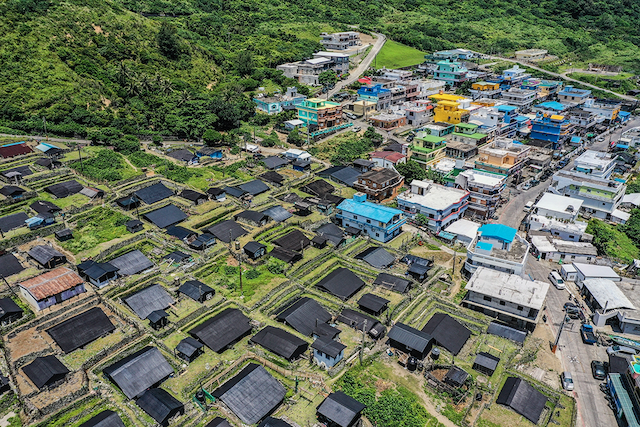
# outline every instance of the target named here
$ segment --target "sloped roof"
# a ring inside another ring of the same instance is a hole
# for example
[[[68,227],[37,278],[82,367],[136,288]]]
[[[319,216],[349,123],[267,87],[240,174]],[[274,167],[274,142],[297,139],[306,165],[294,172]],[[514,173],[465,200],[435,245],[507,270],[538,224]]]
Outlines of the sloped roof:
[[[387,289],[390,289],[396,292],[402,293],[406,292],[411,282],[408,280],[386,273],[380,273],[376,278],[373,284],[375,286],[381,286]]]
[[[372,266],[378,268],[385,268],[391,265],[395,260],[395,256],[383,248],[381,247],[371,247],[356,255],[356,259],[361,259],[363,260]]]
[[[245,229],[236,222],[232,220],[226,220],[207,229],[207,231],[223,242],[228,243],[233,240],[248,233]]]
[[[155,184],[148,187],[143,188],[139,190],[134,193],[136,197],[142,201],[147,204],[152,204],[172,196],[174,195],[173,191],[165,186],[163,183],[160,182]]]
[[[190,259],[190,255],[184,253],[179,251],[174,251],[164,256],[163,259],[169,259],[175,262],[181,262],[186,259]]]
[[[250,319],[245,316],[239,309],[228,308],[220,313],[188,331],[189,334],[199,339],[212,350],[219,353],[223,351],[230,345],[251,331]]]
[[[428,334],[411,327],[405,324],[397,322],[388,333],[389,338],[411,349],[416,350],[421,353],[423,353],[429,345],[433,338]]]
[[[64,255],[52,247],[48,245],[39,245],[33,247],[27,254],[34,259],[42,265],[46,264],[55,258],[62,258],[67,259]]]
[[[119,269],[119,275],[133,275],[152,267],[155,265],[139,250],[135,250],[117,257],[109,262],[111,265]]]
[[[280,157],[274,156],[270,156],[263,159],[262,160],[267,168],[270,169],[276,169],[276,168],[284,166],[288,164],[288,161]]]
[[[275,418],[271,417],[267,417],[263,422],[258,425],[258,427],[294,427],[288,423],[280,419]]]
[[[214,291],[212,288],[201,282],[196,280],[185,281],[185,283],[179,287],[178,292],[182,293],[194,300],[199,301],[202,296],[208,293],[213,293]]]
[[[220,417],[216,417],[215,419],[208,423],[205,427],[233,427],[228,421]]]
[[[46,330],[46,331],[60,347],[65,353],[69,353],[87,344],[116,329],[103,311],[99,307],[95,307],[88,310],[62,322]]]
[[[117,199],[114,201],[119,205],[124,207],[128,207],[132,205],[136,206],[140,204],[140,201],[133,194],[128,196]]]
[[[52,270],[20,283],[19,286],[25,289],[38,301],[42,300],[61,293],[83,283],[83,279],[72,270],[66,267],[59,267]]]
[[[201,342],[197,340],[192,337],[186,337],[177,344],[175,350],[189,357],[191,357],[193,354],[204,346]]]
[[[179,160],[187,162],[191,161],[192,159],[196,157],[196,155],[188,150],[184,149],[179,149],[181,150],[174,150],[167,153],[167,157],[168,156],[177,160]]]
[[[343,300],[347,300],[361,289],[366,284],[357,275],[346,268],[340,267],[327,275],[315,285]]]
[[[347,346],[341,343],[327,337],[319,336],[311,345],[312,348],[333,358],[337,357]]]
[[[274,240],[272,243],[290,251],[294,251],[298,252],[310,245],[310,239],[305,236],[301,231],[297,230],[293,230],[284,236]]]
[[[160,284],[153,284],[123,299],[126,304],[142,319],[146,319],[151,313],[157,310],[163,310],[176,303],[166,290]]]
[[[28,176],[33,174],[33,173],[27,164],[23,166],[19,166],[5,170],[2,173],[3,176],[8,177],[12,175],[12,173],[17,173],[22,176]],[[48,160],[50,159],[45,159]]]
[[[79,183],[75,180],[70,180],[65,182],[55,184],[45,187],[45,191],[49,192],[57,198],[64,198],[69,196],[75,194],[79,193],[85,187]]]
[[[358,304],[359,306],[370,310],[374,312],[377,312],[383,309],[390,301],[377,295],[370,293],[366,293],[359,299]]]
[[[469,376],[469,374],[460,367],[453,365],[449,370],[445,376],[444,379],[445,382],[450,382],[455,384],[462,385],[466,381]]]
[[[351,167],[345,167],[331,174],[331,177],[340,182],[348,186],[352,186],[354,182],[356,182],[360,176],[361,172]]]
[[[7,232],[13,229],[25,226],[25,221],[29,218],[26,214],[22,212],[10,215],[0,218],[0,228],[3,232]]]
[[[471,331],[464,326],[452,317],[444,313],[435,313],[421,331],[433,337],[439,345],[443,347],[454,355],[457,355],[471,335]]]
[[[527,333],[523,331],[504,325],[495,322],[491,322],[487,330],[487,333],[509,339],[519,343],[523,343],[527,335]]]
[[[148,320],[153,324],[158,323],[161,319],[166,318],[170,315],[163,310],[154,310],[147,316],[147,320]]]
[[[535,424],[537,424],[544,409],[547,399],[544,395],[524,380],[516,377],[508,377],[496,400],[496,403],[508,406],[516,412]]]
[[[160,228],[165,228],[178,223],[184,220],[189,216],[173,204],[170,204],[161,208],[154,210],[143,215],[147,220],[151,222],[155,225]]]
[[[9,253],[0,256],[0,275],[5,278],[18,273],[24,270],[24,268],[13,254]]]
[[[0,194],[1,194],[5,196],[11,196],[15,194],[21,194],[25,192],[26,190],[14,185],[9,185],[1,188],[0,189]]]
[[[88,261],[83,262],[77,266],[78,270],[81,274],[84,274],[90,278],[97,280],[106,274],[118,271],[118,269],[109,263],[98,263],[89,259]]]
[[[116,412],[109,410],[105,410],[90,419],[77,427],[126,427]]]
[[[23,310],[16,304],[14,300],[8,297],[0,298],[0,318],[2,318],[8,314],[23,313]]]
[[[212,187],[207,190],[207,194],[209,194],[213,196],[218,196],[222,194],[225,194],[225,192],[223,189],[215,187]]]
[[[198,200],[203,199],[208,199],[207,195],[204,194],[194,190],[189,189],[185,189],[180,192],[179,196],[185,199],[195,202]]]
[[[269,171],[259,175],[259,178],[263,179],[263,180],[278,184],[280,184],[285,181],[285,177],[278,173],[274,171]]]
[[[339,227],[335,224],[331,223],[326,223],[321,226],[314,231],[321,236],[332,242],[336,246],[340,244],[344,241],[344,231]]]
[[[285,388],[260,365],[250,363],[243,370],[212,393],[214,397],[219,399],[228,406],[239,419],[246,424],[255,424],[275,409],[283,400],[286,392]]]
[[[99,197],[103,196],[105,191],[90,187],[84,187],[80,192],[80,194],[84,195],[90,198],[93,198],[97,196]]]
[[[302,255],[298,252],[293,251],[285,249],[281,247],[274,247],[269,255],[275,258],[287,263],[293,263],[298,261],[302,259]]]
[[[250,181],[242,184],[238,186],[240,189],[254,196],[260,194],[269,190],[269,187],[265,183],[261,181],[256,179],[257,180]]]
[[[31,209],[38,213],[52,213],[57,212],[62,210],[62,209],[53,203],[48,201],[37,201],[30,205]]]
[[[174,372],[171,366],[164,357],[158,348],[154,347],[146,347],[132,354],[105,368],[103,371],[123,392],[130,399],[139,396],[149,388],[163,380]]]
[[[337,321],[341,322],[357,330],[366,332],[376,339],[381,338],[386,331],[386,327],[381,324],[377,319],[365,314],[349,308],[344,308],[337,318]]]
[[[0,146],[0,157],[4,158],[8,158],[26,154],[33,152],[31,148],[24,143],[19,144],[15,144],[11,145]]]
[[[341,391],[332,393],[321,403],[317,409],[318,414],[319,414],[341,427],[348,427],[359,415],[366,406],[360,402],[347,395]]]
[[[304,297],[297,300],[277,315],[276,319],[287,323],[297,331],[306,336],[310,336],[317,324],[328,322],[332,317],[330,313],[316,301],[308,297]]]
[[[49,383],[65,376],[69,371],[56,357],[52,355],[42,357],[38,357],[29,364],[22,368],[25,374],[36,386],[39,390]]]
[[[280,222],[284,221],[294,216],[288,211],[281,206],[273,206],[263,211],[262,213],[270,218],[275,221]]]
[[[159,388],[151,388],[139,397],[136,402],[137,405],[152,418],[161,424],[165,423],[167,419],[183,409],[183,404],[166,391]]]
[[[262,221],[267,219],[266,215],[265,215],[261,212],[259,212],[251,210],[245,210],[235,215],[235,219],[242,219],[253,222],[258,223]]]
[[[234,186],[226,186],[223,190],[225,193],[233,197],[238,198],[242,197],[243,195],[247,194],[247,191],[246,191]]]
[[[476,357],[474,361],[474,365],[478,365],[489,370],[494,371],[497,367],[500,361],[500,358],[485,352],[479,352]]]
[[[288,332],[282,329],[271,326],[266,326],[249,340],[258,344],[259,344],[268,350],[284,358],[289,360],[305,351],[308,346],[307,342]]]
[[[333,193],[335,191],[335,187],[326,181],[319,179],[308,184],[307,184],[300,188],[303,192],[320,197],[323,197],[324,195]]]
[[[256,241],[251,241],[244,245],[243,250],[247,251],[251,253],[254,253],[261,249],[266,249],[266,245],[263,244]]]
[[[197,235],[196,231],[190,230],[181,226],[175,226],[175,225],[166,228],[166,233],[171,236],[175,237],[179,239],[183,239],[187,238],[191,236]]]

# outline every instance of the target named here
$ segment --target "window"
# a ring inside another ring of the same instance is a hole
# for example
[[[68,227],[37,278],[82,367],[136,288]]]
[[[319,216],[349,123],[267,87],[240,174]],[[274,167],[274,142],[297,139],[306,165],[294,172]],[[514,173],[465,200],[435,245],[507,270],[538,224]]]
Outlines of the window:
[[[487,296],[485,296],[484,295],[483,300],[491,302],[492,301],[491,297]]]
[[[498,303],[502,306],[505,306],[506,304],[506,302],[505,301],[501,301]]]
[[[370,221],[372,220],[368,219],[365,221],[370,224],[372,222]]]
[[[353,215],[353,218],[356,219],[357,219],[357,215]]]
[[[520,304],[517,308],[518,311],[522,311],[523,310],[523,306],[520,306]]]
[[[376,237],[380,237],[379,233],[375,233]]]

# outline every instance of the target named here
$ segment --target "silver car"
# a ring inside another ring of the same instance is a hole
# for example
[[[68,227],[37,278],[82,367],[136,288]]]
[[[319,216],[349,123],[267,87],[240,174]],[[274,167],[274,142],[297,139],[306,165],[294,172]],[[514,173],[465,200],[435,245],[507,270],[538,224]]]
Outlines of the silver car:
[[[574,383],[572,379],[572,376],[570,372],[564,371],[561,375],[562,386],[565,390],[570,391],[574,390]]]
[[[633,355],[637,354],[637,351],[635,349],[628,347],[616,345],[612,345],[614,346],[607,347],[607,354],[610,355],[618,353],[628,354]]]

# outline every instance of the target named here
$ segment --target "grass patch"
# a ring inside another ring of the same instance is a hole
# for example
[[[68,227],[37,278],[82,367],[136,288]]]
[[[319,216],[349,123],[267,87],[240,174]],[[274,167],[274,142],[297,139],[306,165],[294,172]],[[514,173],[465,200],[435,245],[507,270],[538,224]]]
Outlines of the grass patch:
[[[399,68],[416,65],[424,62],[424,57],[425,53],[417,49],[391,40],[387,40],[377,56],[374,63],[376,68],[379,69],[385,67],[391,69]]]
[[[94,247],[102,243],[107,242],[120,237],[126,233],[126,223],[130,218],[119,212],[103,207],[99,207],[89,212],[89,215],[81,217],[77,222],[74,231],[74,239],[60,243],[65,249],[75,254]]]

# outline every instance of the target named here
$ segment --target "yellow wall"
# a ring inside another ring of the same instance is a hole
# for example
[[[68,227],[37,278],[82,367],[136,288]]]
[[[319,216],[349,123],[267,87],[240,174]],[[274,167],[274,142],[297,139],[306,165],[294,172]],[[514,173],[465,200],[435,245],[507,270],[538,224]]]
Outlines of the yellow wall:
[[[444,122],[454,124],[458,124],[464,122],[463,118],[469,117],[469,111],[462,109],[457,108],[459,107],[439,105],[434,109],[434,122]]]

